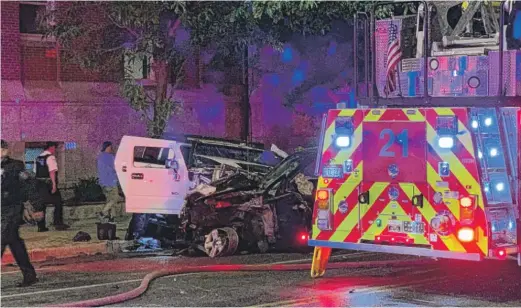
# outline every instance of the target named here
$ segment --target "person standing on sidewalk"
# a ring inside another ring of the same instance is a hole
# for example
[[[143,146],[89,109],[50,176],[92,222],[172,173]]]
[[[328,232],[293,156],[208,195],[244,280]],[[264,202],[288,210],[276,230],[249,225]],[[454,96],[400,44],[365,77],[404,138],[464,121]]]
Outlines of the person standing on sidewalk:
[[[8,143],[2,139],[1,142],[1,237],[1,256],[3,257],[6,247],[9,246],[12,254],[23,275],[23,281],[17,286],[22,287],[32,285],[38,281],[35,270],[30,261],[29,256],[24,241],[20,237],[19,232],[19,228],[22,218],[23,206],[23,202],[27,200],[27,196],[24,196],[23,189],[24,182],[28,177],[25,170],[23,162],[9,158]]]
[[[98,213],[99,217],[102,222],[106,221],[110,222],[114,222],[114,207],[116,206],[119,199],[119,194],[117,174],[115,168],[115,157],[111,141],[105,141],[102,146],[101,151],[97,159],[97,166],[99,182],[106,197],[106,203],[101,213]]]
[[[43,206],[43,219],[38,222],[38,232],[45,232],[49,230],[46,226],[45,211],[45,206],[48,204],[54,204],[54,225],[56,230],[61,231],[69,229],[69,226],[63,223],[63,203],[61,194],[58,188],[58,167],[55,153],[56,155],[57,144],[54,142],[48,142],[45,151],[40,154],[36,159],[35,164],[35,172],[37,180],[37,188],[40,199]]]

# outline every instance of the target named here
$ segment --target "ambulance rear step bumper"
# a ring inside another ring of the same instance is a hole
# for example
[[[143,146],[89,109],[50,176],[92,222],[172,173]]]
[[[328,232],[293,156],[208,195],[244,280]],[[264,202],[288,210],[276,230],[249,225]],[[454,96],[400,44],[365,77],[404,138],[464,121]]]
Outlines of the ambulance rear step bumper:
[[[471,261],[483,261],[482,255],[475,253],[467,253],[444,251],[435,250],[424,248],[401,246],[355,243],[337,242],[333,242],[318,240],[309,240],[308,243],[311,246],[330,247],[328,248],[341,249],[354,250],[374,252],[395,254],[410,255],[438,258],[457,259]]]

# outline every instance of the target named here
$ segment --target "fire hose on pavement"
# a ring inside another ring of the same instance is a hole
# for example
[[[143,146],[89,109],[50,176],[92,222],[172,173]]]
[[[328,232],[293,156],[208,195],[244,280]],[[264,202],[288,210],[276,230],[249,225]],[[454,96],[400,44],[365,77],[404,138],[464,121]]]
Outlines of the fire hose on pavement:
[[[259,264],[253,265],[233,264],[227,265],[195,266],[185,266],[173,268],[169,268],[152,272],[146,275],[138,287],[130,291],[106,297],[87,300],[56,305],[50,307],[93,307],[109,305],[124,302],[136,298],[145,293],[149,286],[151,281],[160,277],[191,273],[218,272],[248,272],[271,271],[295,271],[310,270],[310,264]],[[328,264],[328,269],[355,268],[366,268],[382,266],[391,266],[395,267],[421,264],[431,261],[425,259],[423,260],[405,260],[354,262],[337,262]]]

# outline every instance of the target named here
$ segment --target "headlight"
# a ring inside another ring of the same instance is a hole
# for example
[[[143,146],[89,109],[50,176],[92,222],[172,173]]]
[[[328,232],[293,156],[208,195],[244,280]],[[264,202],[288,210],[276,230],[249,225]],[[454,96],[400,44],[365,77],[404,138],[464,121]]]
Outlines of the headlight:
[[[351,141],[349,136],[338,136],[335,141],[336,146],[338,147],[345,148],[350,146]]]
[[[453,137],[440,137],[438,141],[438,144],[440,148],[449,149],[453,147],[454,145],[454,141]]]

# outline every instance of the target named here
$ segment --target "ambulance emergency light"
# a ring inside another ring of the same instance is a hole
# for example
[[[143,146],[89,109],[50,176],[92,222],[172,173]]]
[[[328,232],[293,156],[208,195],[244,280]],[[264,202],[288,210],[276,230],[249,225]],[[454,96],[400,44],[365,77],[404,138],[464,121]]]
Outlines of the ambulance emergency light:
[[[345,148],[349,147],[351,143],[351,139],[350,136],[337,136],[335,140],[335,145],[340,148]]]
[[[453,147],[454,145],[454,139],[453,137],[449,137],[445,136],[446,137],[440,137],[438,141],[438,144],[440,148],[449,149]]]
[[[333,137],[335,141],[334,142],[335,146],[339,148],[347,148],[351,146],[352,142],[353,130],[354,132],[352,117],[338,117],[335,121],[335,134]]]
[[[437,118],[436,129],[437,133],[440,137],[438,140],[438,147],[445,149],[450,149],[454,147],[454,139],[458,132],[458,120],[456,116],[438,116]]]

